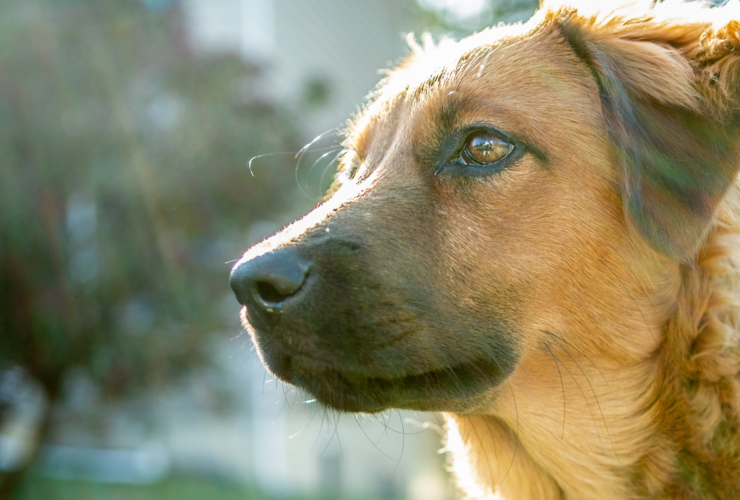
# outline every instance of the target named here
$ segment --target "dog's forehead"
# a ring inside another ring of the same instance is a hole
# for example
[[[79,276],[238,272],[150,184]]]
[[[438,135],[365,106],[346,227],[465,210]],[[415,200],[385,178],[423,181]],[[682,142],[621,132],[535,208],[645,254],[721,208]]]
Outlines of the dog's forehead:
[[[541,25],[532,26],[521,25],[484,31],[458,42],[444,41],[436,46],[420,49],[388,76],[373,95],[374,100],[355,121],[348,136],[349,146],[365,157],[373,150],[385,151],[394,137],[403,136],[417,138],[433,135],[444,122],[462,121],[477,122],[499,121],[494,125],[532,138],[551,126],[567,106],[575,106],[578,100],[597,97],[597,87],[585,65],[581,63],[557,30]],[[581,109],[598,109],[598,106],[585,106]],[[593,120],[598,120],[598,113],[594,113]]]

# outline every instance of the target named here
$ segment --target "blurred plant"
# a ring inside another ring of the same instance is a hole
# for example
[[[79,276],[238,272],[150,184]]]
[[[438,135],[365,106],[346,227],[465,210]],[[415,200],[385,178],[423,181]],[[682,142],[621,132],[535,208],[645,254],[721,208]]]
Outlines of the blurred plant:
[[[61,396],[61,384],[69,370],[83,371],[110,397],[124,396],[141,387],[158,388],[207,360],[204,348],[225,321],[216,301],[227,293],[226,236],[237,240],[251,222],[266,219],[279,224],[295,215],[293,161],[290,155],[273,157],[251,176],[246,164],[251,156],[265,152],[297,150],[299,142],[290,114],[259,100],[244,98],[256,71],[235,56],[196,56],[187,48],[179,9],[152,9],[130,0],[0,0],[0,275],[0,370],[18,366],[42,385],[52,406]],[[7,497],[25,468],[0,478],[0,498]],[[44,434],[50,423],[48,410],[39,431]],[[246,248],[243,238],[235,248]]]
[[[418,5],[426,15],[424,17],[424,25],[430,27],[436,26],[445,31],[449,31],[458,38],[501,22],[510,23],[527,20],[540,4],[539,0],[417,0]]]

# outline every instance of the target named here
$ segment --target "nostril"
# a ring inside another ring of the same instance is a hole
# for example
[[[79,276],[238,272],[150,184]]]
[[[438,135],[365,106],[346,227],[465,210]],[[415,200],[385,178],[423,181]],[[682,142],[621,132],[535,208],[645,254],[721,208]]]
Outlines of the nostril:
[[[261,281],[257,283],[256,289],[259,297],[264,303],[280,304],[290,297],[295,294],[295,292],[287,294],[279,292],[271,283]]]
[[[294,247],[288,247],[271,252],[250,260],[238,263],[231,272],[230,283],[240,303],[249,307],[255,306],[260,309],[269,313],[273,312],[273,308],[282,306],[287,300],[296,296],[303,288],[308,276],[311,262],[303,259]]]

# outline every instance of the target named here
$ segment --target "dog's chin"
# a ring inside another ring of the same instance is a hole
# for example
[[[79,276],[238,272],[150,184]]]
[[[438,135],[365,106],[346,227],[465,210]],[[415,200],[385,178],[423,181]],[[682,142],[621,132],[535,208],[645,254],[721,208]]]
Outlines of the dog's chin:
[[[346,412],[376,413],[392,408],[425,411],[465,413],[478,406],[483,399],[509,376],[497,363],[480,361],[468,363],[453,367],[444,367],[419,374],[382,377],[367,377],[354,373],[343,372],[339,369],[322,367],[314,361],[288,353],[270,354],[260,352],[263,361],[271,373],[283,381],[305,390],[327,407]]]

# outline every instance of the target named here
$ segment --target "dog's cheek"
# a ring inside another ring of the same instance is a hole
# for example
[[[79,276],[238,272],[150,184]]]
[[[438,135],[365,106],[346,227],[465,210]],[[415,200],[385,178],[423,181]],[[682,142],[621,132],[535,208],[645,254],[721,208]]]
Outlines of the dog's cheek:
[[[488,182],[467,185],[462,188],[453,186],[440,194],[440,212],[444,214],[438,259],[443,259],[445,272],[437,278],[447,294],[456,298],[458,305],[476,324],[470,329],[480,335],[498,335],[511,339],[520,358],[525,346],[538,346],[546,330],[563,331],[569,327],[563,321],[563,303],[595,283],[582,277],[599,273],[584,273],[584,266],[592,268],[599,266],[600,253],[609,248],[601,242],[621,216],[617,195],[610,198],[608,181],[594,173],[591,177],[578,168],[578,175],[571,179],[566,169],[558,166],[546,171],[531,161]],[[617,234],[612,241],[621,239]]]

